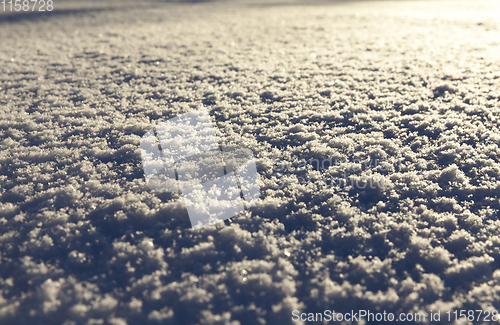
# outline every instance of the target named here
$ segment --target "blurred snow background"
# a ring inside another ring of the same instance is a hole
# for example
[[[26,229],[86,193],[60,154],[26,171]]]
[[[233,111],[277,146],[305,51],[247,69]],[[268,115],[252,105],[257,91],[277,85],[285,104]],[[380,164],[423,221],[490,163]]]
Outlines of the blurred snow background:
[[[363,2],[300,6],[214,2],[196,4],[144,3],[98,8],[55,1],[54,8],[73,8],[53,14],[0,15],[0,324],[292,324],[292,309],[304,312],[349,311],[354,308],[399,312],[462,309],[499,309],[500,277],[499,196],[500,30],[498,1],[461,2]],[[257,160],[261,183],[261,200],[248,212],[223,225],[192,231],[181,196],[149,192],[144,180],[139,149],[140,136],[158,122],[204,106],[209,109],[221,142],[251,147]],[[331,157],[352,161],[387,161],[387,169],[349,169],[352,177],[379,177],[390,183],[389,189],[363,190],[353,187],[324,187],[319,180],[302,183],[298,179],[335,175],[336,169],[319,171],[302,167],[303,162]],[[286,172],[278,171],[282,161],[292,162]]]

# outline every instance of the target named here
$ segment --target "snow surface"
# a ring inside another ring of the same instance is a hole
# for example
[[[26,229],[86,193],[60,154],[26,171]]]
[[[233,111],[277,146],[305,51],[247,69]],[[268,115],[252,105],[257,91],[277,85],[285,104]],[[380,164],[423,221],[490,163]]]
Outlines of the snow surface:
[[[365,309],[398,312],[462,309],[500,309],[500,128],[500,4],[496,2],[416,2],[412,1],[298,5],[254,3],[140,4],[107,7],[73,3],[51,14],[0,14],[0,324],[229,324],[233,325],[292,324],[292,311],[313,312]],[[141,164],[140,138],[157,123],[202,107],[208,107],[221,145],[240,145],[253,150],[260,179],[261,197],[247,212],[225,223],[197,230],[191,229],[183,198],[176,194],[156,194],[147,188]],[[339,166],[317,168],[311,161],[344,160]],[[350,183],[325,185],[324,179],[348,177]],[[369,179],[383,185],[361,188]]]

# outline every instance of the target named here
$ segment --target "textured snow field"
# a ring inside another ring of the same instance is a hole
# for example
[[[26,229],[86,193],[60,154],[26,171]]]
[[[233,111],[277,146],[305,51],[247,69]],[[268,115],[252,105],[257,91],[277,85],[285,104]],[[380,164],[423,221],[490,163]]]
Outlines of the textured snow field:
[[[207,3],[191,4],[131,3],[105,8],[96,4],[66,4],[55,0],[55,14],[0,15],[0,324],[232,324],[302,324],[292,321],[292,310],[308,313],[364,309],[397,313],[461,309],[500,310],[500,20],[499,2],[364,2],[316,5]],[[142,135],[158,122],[207,106],[221,143],[249,147],[256,157],[261,189],[260,200],[249,211],[219,225],[192,231],[182,197],[176,194],[155,194],[145,186],[138,143]],[[342,164],[319,169],[311,161],[344,160]],[[360,181],[359,185],[322,182],[331,177]],[[362,188],[363,179],[383,181],[384,186]]]

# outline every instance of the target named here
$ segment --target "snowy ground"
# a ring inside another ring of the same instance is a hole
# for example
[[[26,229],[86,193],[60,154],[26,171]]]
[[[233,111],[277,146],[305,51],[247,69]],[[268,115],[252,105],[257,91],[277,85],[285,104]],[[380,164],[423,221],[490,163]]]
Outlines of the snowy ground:
[[[54,14],[0,15],[0,324],[241,324],[301,324],[292,320],[292,310],[308,313],[364,309],[397,313],[500,308],[500,54],[500,4],[496,2],[362,2],[326,5],[203,3],[195,4],[139,3],[105,7],[93,3],[65,4],[56,0]],[[181,196],[151,193],[144,181],[139,148],[140,136],[158,122],[204,106],[209,109],[221,142],[246,146],[255,154],[261,182],[261,200],[247,213],[217,226],[192,231]],[[346,162],[322,169],[313,162],[329,160]],[[363,180],[383,182],[384,186],[362,187]],[[327,181],[348,178],[348,185]]]

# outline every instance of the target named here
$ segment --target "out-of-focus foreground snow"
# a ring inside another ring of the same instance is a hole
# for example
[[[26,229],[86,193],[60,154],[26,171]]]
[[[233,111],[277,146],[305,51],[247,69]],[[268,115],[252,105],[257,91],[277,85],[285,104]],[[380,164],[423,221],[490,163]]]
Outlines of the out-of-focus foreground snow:
[[[365,309],[398,312],[462,309],[500,309],[500,163],[500,30],[498,2],[378,2],[304,6],[218,3],[186,4],[148,4],[63,10],[50,14],[0,15],[0,324],[292,324],[292,311],[313,312]],[[233,218],[231,223],[192,231],[181,196],[151,193],[144,181],[139,148],[140,137],[156,123],[203,106],[208,108],[222,143],[242,145],[253,150],[261,179],[261,199],[244,215]],[[355,187],[321,186],[321,178],[345,173],[352,178],[370,177],[385,180],[388,188],[362,189]],[[301,162],[333,158],[347,160],[343,171],[306,169]],[[383,161],[385,166],[362,168],[356,161]],[[288,169],[279,171],[283,161],[291,162]]]

